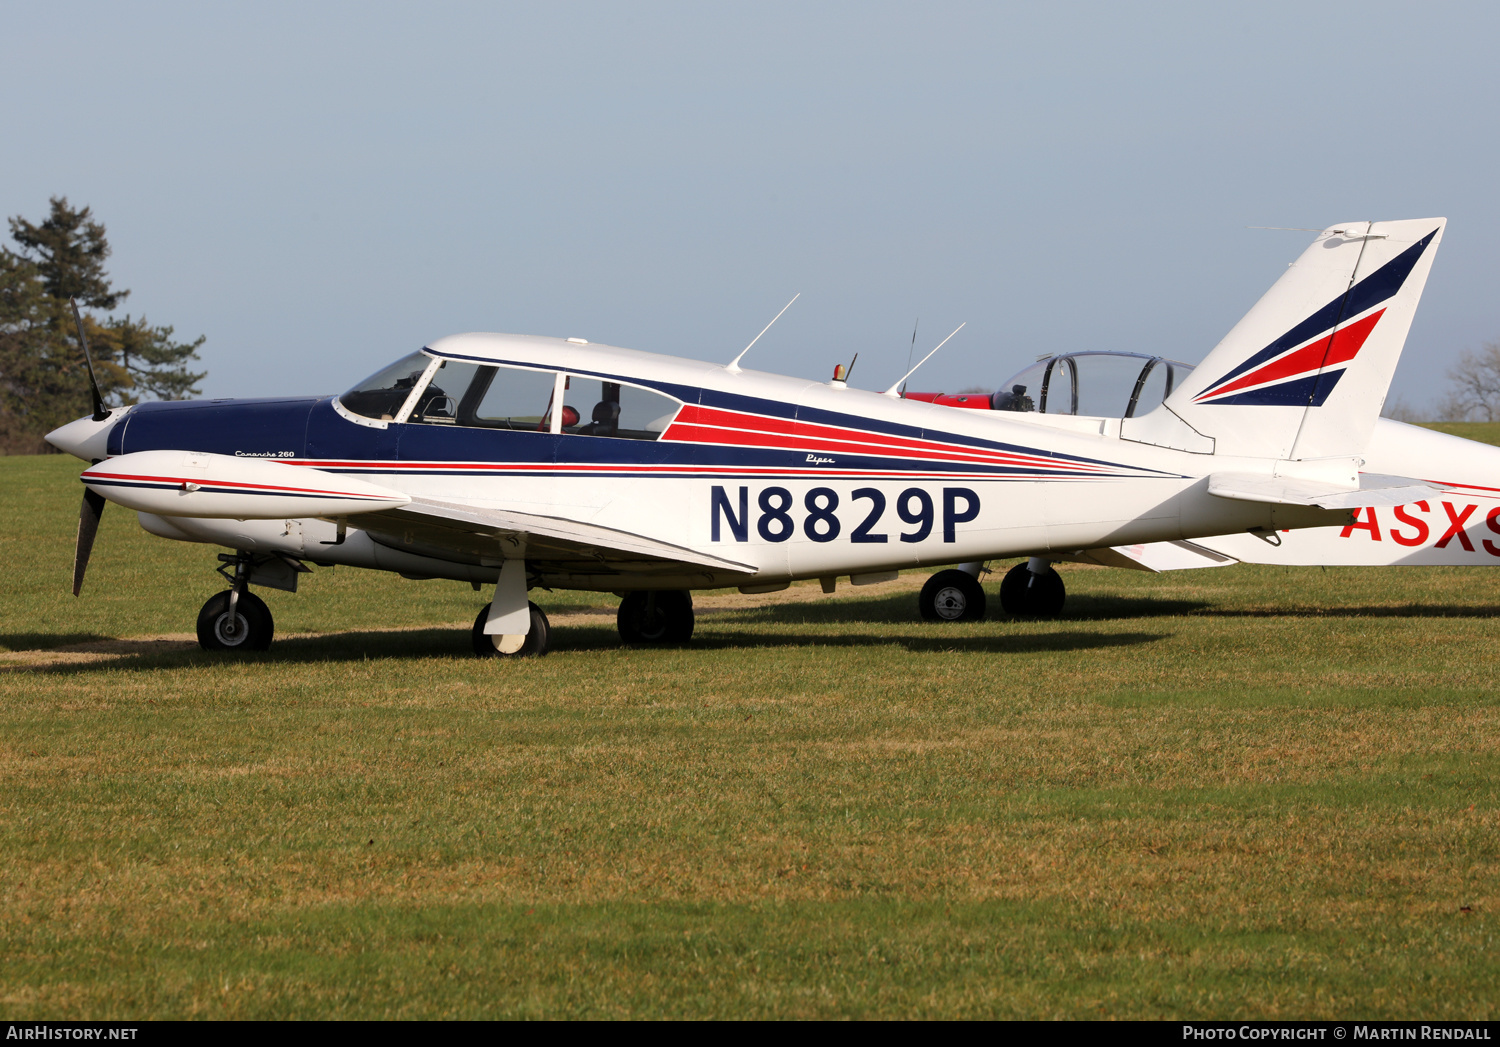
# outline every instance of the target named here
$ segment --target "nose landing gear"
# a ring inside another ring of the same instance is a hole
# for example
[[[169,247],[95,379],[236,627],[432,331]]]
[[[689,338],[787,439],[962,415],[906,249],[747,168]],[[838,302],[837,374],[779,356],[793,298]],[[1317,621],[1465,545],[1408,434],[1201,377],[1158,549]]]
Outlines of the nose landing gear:
[[[253,557],[248,553],[241,551],[232,556],[226,554],[220,558],[226,563],[218,569],[231,583],[231,589],[211,596],[200,611],[196,625],[197,636],[201,647],[209,651],[263,651],[269,649],[274,633],[274,621],[268,606],[247,588]]]

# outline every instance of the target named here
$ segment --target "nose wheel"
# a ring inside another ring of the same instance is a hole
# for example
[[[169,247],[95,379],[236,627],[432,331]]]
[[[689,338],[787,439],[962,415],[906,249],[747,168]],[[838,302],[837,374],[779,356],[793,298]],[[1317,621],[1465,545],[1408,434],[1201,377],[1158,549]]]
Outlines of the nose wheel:
[[[197,637],[203,650],[224,652],[235,651],[263,651],[268,649],[273,638],[274,624],[270,610],[258,596],[247,591],[236,596],[232,590],[215,594],[203,606],[197,620]]]
[[[628,593],[622,600],[617,616],[617,625],[622,640],[627,643],[673,644],[688,642],[694,629],[695,618],[690,594],[686,591],[640,591]]]

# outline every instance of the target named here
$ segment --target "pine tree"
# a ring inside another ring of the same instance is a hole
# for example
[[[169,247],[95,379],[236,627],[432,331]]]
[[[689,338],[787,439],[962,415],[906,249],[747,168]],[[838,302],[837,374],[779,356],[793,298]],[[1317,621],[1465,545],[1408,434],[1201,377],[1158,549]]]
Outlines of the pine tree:
[[[174,327],[168,326],[152,327],[143,316],[137,320],[127,315],[122,319],[111,319],[104,324],[97,343],[108,355],[108,359],[122,370],[125,387],[116,394],[121,403],[133,403],[145,398],[167,400],[182,399],[201,393],[196,384],[206,376],[206,372],[191,372],[187,364],[197,358],[197,351],[207,339],[204,335],[192,342],[173,342]],[[91,333],[91,346],[96,343]]]
[[[113,291],[103,264],[112,251],[107,242],[105,227],[92,219],[89,206],[77,211],[69,207],[66,197],[52,197],[51,214],[38,226],[18,216],[9,219],[12,239],[20,246],[22,256],[34,264],[43,281],[48,295],[63,302],[74,297],[84,306],[111,311],[130,294],[128,290]]]
[[[42,439],[46,432],[88,411],[91,403],[87,377],[69,298],[76,298],[80,306],[107,311],[116,308],[130,292],[114,289],[103,264],[111,253],[104,225],[94,220],[88,207],[74,210],[64,197],[55,197],[48,218],[37,225],[17,216],[10,219],[10,231],[19,251],[0,248],[0,453],[32,453],[49,450]],[[198,394],[197,385],[207,373],[189,370],[206,338],[177,343],[172,326],[152,326],[145,317],[99,318],[85,311],[83,318],[101,391],[108,405],[123,405],[149,398],[176,399]]]

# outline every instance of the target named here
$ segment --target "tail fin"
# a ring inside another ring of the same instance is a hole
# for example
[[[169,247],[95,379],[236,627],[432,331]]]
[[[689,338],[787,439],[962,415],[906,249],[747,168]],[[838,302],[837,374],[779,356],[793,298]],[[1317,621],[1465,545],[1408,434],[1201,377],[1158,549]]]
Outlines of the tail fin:
[[[1203,436],[1213,439],[1216,454],[1263,458],[1305,460],[1355,456],[1364,450],[1384,402],[1446,221],[1433,219],[1339,225],[1325,230],[1163,405]]]

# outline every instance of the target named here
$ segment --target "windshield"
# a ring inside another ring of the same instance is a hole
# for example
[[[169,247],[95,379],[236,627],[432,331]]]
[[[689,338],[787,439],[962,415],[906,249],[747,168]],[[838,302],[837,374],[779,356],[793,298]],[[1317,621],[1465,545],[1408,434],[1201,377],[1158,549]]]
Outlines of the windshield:
[[[394,419],[415,385],[431,362],[431,358],[418,351],[379,371],[340,396],[339,401],[349,411],[371,419],[388,421]]]

